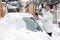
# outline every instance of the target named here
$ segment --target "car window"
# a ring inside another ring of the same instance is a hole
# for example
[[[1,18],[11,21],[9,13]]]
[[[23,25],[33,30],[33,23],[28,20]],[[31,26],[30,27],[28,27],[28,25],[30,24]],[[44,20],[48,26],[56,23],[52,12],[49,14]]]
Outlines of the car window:
[[[42,29],[38,24],[33,18],[24,17],[23,19],[25,22],[27,26],[27,29],[33,31],[37,30],[40,31],[44,31]]]

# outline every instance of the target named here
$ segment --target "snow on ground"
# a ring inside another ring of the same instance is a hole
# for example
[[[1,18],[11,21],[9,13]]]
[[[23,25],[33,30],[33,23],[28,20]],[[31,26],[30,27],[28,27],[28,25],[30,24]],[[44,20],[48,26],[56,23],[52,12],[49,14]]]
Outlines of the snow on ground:
[[[51,40],[60,40],[60,29],[58,25],[58,24],[53,25],[55,26],[54,29]]]
[[[58,21],[56,22],[60,23],[60,18],[56,20]]]
[[[60,28],[57,27],[56,26],[52,35],[52,40],[60,40]]]

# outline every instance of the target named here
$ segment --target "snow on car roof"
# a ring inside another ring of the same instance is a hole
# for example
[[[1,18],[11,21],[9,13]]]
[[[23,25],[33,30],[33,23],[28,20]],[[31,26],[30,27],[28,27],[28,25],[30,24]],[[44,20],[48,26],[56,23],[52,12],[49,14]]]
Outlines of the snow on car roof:
[[[9,13],[4,16],[6,17],[10,16],[13,17],[33,17],[33,15],[29,13]]]

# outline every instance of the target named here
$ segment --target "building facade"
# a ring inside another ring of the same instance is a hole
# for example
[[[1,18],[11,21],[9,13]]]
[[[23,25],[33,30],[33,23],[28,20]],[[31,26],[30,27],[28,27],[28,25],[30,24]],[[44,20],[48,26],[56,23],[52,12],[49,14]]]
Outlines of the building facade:
[[[26,4],[25,9],[27,14],[28,13],[32,13],[32,14],[36,13],[36,9],[37,5],[36,5],[32,2],[28,1]]]
[[[21,3],[22,7],[23,5],[22,10],[21,12],[25,13],[25,9],[26,3],[28,1],[21,1]]]

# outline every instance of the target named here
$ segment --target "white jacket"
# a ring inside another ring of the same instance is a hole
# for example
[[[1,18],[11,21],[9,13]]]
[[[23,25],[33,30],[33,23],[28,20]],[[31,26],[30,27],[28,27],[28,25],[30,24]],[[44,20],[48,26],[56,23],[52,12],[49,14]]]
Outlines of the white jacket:
[[[41,18],[43,23],[43,27],[47,33],[51,33],[53,30],[53,14],[49,12],[51,11],[45,12],[47,11],[43,11],[43,17],[39,17]]]

